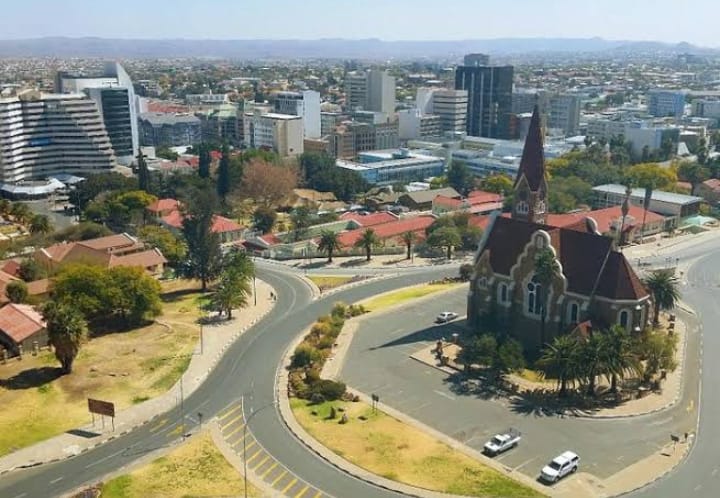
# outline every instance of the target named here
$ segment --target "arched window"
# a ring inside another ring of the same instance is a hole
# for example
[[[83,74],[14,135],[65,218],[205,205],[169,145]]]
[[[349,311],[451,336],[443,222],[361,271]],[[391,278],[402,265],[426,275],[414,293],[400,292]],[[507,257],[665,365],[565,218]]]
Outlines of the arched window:
[[[488,282],[486,277],[484,276],[482,276],[477,279],[477,288],[482,289],[488,288],[487,287]]]
[[[529,206],[527,202],[525,201],[519,201],[516,207],[516,212],[519,214],[528,214],[529,210]]]
[[[621,310],[618,316],[618,324],[622,327],[626,329],[628,328],[629,322],[629,312],[626,310]]]
[[[576,302],[571,302],[568,309],[568,319],[569,323],[576,323],[578,322],[579,312],[579,304]]]
[[[498,298],[497,298],[499,303],[506,303],[508,300],[508,288],[507,284],[501,282],[498,286]]]
[[[540,315],[542,310],[541,301],[540,297],[542,292],[542,285],[537,281],[537,277],[533,277],[533,278],[527,285],[527,297],[526,301],[527,305],[527,312],[533,315]]]

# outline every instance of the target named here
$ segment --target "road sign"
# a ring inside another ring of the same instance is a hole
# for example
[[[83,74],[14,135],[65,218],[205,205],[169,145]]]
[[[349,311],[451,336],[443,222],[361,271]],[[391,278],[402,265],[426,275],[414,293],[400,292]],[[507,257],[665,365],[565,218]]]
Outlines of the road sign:
[[[114,403],[88,398],[88,407],[90,412],[93,413],[113,417],[115,416],[115,412]]]

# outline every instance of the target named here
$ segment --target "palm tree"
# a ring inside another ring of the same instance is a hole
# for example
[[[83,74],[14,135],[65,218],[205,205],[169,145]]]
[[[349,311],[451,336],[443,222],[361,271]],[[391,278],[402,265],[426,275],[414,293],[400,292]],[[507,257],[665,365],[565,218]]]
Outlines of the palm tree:
[[[413,245],[417,238],[416,232],[409,231],[402,234],[402,242],[406,245],[407,251],[407,259],[411,259]]]
[[[32,217],[30,221],[29,228],[30,233],[34,235],[37,234],[44,235],[50,233],[52,229],[49,219],[46,215],[37,214]]]
[[[568,382],[574,382],[578,377],[580,360],[581,362],[579,343],[575,337],[568,335],[564,335],[555,338],[552,344],[548,345],[543,351],[541,358],[537,361],[537,365],[545,376],[553,377],[557,378],[560,396],[565,396]]]
[[[580,360],[578,365],[583,378],[587,381],[587,394],[594,397],[596,389],[596,381],[597,377],[605,372],[605,361],[607,357],[606,350],[606,343],[601,335],[591,333],[591,334],[579,347],[579,352]]]
[[[340,246],[337,233],[330,230],[322,230],[318,246],[318,249],[323,252],[326,252],[328,256],[328,263],[332,263],[333,251],[340,250]]]
[[[540,291],[537,297],[540,303],[541,325],[541,346],[545,344],[545,327],[547,315],[547,301],[549,297],[549,290],[552,283],[556,278],[560,277],[560,270],[553,251],[549,248],[544,248],[537,253],[535,259],[535,278],[540,285]]]
[[[42,311],[46,326],[49,342],[55,348],[55,356],[61,364],[62,373],[67,374],[72,373],[72,366],[81,346],[87,335],[87,324],[83,316],[76,308],[50,301],[43,307]]]
[[[372,249],[380,245],[380,241],[373,229],[369,228],[362,233],[360,239],[355,243],[355,247],[361,248],[365,250],[366,256],[366,260],[369,261],[371,260]]]
[[[653,325],[659,325],[659,315],[661,310],[669,310],[673,309],[680,298],[680,293],[678,285],[678,280],[671,269],[660,269],[652,272],[644,281],[645,285],[649,289],[653,296],[654,308]]]
[[[641,365],[637,355],[634,350],[632,341],[626,329],[616,324],[602,334],[604,345],[603,350],[605,375],[611,383],[610,392],[617,392],[618,379],[624,378],[629,374],[635,374],[640,372]]]

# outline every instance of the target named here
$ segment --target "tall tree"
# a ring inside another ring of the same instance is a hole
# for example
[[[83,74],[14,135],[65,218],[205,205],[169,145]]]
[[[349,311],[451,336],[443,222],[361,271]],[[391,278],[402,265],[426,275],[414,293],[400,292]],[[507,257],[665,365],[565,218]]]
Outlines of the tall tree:
[[[259,230],[262,234],[269,233],[277,220],[277,212],[273,209],[267,206],[258,206],[253,213],[253,224],[256,230]]]
[[[626,376],[638,373],[641,369],[641,364],[634,348],[633,343],[626,329],[618,325],[615,325],[601,335],[605,343],[603,350],[604,354],[605,374],[611,385],[610,392],[617,392],[618,379],[626,378]]]
[[[219,311],[227,315],[228,320],[232,319],[232,310],[247,305],[248,299],[252,292],[250,281],[254,278],[255,272],[254,265],[252,261],[244,251],[233,251],[226,259],[223,265],[223,271],[212,299],[213,306]]]
[[[184,240],[166,228],[156,225],[147,225],[140,230],[138,235],[144,242],[153,247],[158,249],[168,261],[169,265],[174,268],[178,268],[186,259],[187,255],[187,246]]]
[[[710,178],[710,173],[709,169],[695,162],[683,161],[678,165],[677,172],[678,179],[687,182],[691,184],[691,194],[695,196],[697,187],[706,180]]]
[[[36,235],[45,235],[52,232],[52,227],[50,222],[48,216],[40,214],[36,214],[31,218],[29,226],[29,230],[31,234]]]
[[[497,349],[497,342],[495,338],[488,334],[484,334],[479,337],[474,338],[464,344],[457,359],[468,371],[471,365],[476,364],[488,368],[492,368],[496,365]]]
[[[22,225],[26,224],[33,218],[33,214],[27,204],[20,202],[15,202],[11,204],[10,213],[13,218],[13,220]]]
[[[429,246],[439,248],[445,248],[447,259],[451,259],[452,255],[452,249],[460,245],[462,241],[457,227],[451,226],[446,226],[437,229],[431,232],[426,241]]]
[[[311,225],[311,216],[312,214],[309,207],[305,206],[299,206],[291,212],[290,217],[293,229],[295,242],[301,239],[305,232]]]
[[[568,383],[574,382],[578,378],[580,366],[579,344],[575,337],[568,335],[564,335],[555,338],[552,344],[546,346],[543,351],[541,358],[537,361],[537,365],[545,376],[557,379],[559,387],[559,396],[565,396],[567,392]]]
[[[206,179],[210,177],[211,154],[209,146],[205,143],[201,143],[198,148],[199,159],[198,166],[198,176],[203,179]]]
[[[218,195],[224,205],[226,201],[226,198],[231,189],[230,165],[229,148],[226,142],[222,144],[222,153],[217,172],[217,181],[216,186]]]
[[[150,174],[144,154],[140,151],[137,157],[137,167],[138,183],[139,189],[147,192],[151,192],[150,178]]]
[[[204,190],[195,190],[189,202],[185,203],[188,208],[183,220],[182,230],[188,249],[188,259],[187,272],[188,276],[200,279],[203,292],[207,290],[208,282],[215,279],[220,271],[222,251],[221,251],[219,234],[213,231],[214,212],[216,205],[216,200],[214,191],[206,189]]]
[[[42,309],[43,318],[46,322],[46,326],[49,342],[54,348],[56,357],[61,364],[63,374],[71,374],[73,363],[87,335],[87,324],[81,313],[70,305],[59,304],[53,301],[48,301]]]
[[[537,296],[540,302],[541,328],[541,348],[545,343],[545,330],[547,314],[547,301],[550,295],[549,288],[553,281],[560,276],[560,270],[553,251],[549,248],[544,248],[537,253],[535,259],[535,277],[540,286],[540,291]]]
[[[660,190],[673,190],[677,182],[677,174],[673,169],[664,167],[656,163],[640,163],[627,168],[625,172],[626,181],[625,184],[629,183],[640,188],[648,188]]]
[[[495,174],[483,179],[482,184],[482,188],[484,191],[507,195],[513,191],[513,180],[509,176],[502,174]]]
[[[679,283],[677,278],[671,269],[660,269],[652,272],[644,281],[645,285],[650,291],[653,297],[654,308],[653,321],[654,325],[659,325],[659,315],[661,310],[672,310],[680,299]]]
[[[453,160],[447,170],[447,176],[448,184],[461,194],[466,195],[471,190],[472,190],[474,178],[467,165],[459,161]]]
[[[360,237],[355,244],[355,247],[361,248],[365,251],[366,255],[366,260],[369,261],[371,260],[372,250],[380,245],[380,240],[372,228],[368,228],[362,233]]]
[[[285,200],[297,185],[298,179],[296,168],[286,165],[277,165],[257,159],[244,166],[242,184],[240,192],[245,199],[251,199],[261,205],[274,206]]]
[[[15,303],[26,303],[28,296],[28,289],[27,285],[24,281],[20,280],[15,280],[9,282],[6,287],[5,293],[10,302]]]
[[[323,252],[327,253],[328,257],[328,263],[332,263],[333,251],[340,250],[340,246],[337,233],[330,230],[323,230],[321,234],[318,246],[318,249]]]
[[[402,240],[405,245],[407,250],[407,254],[406,259],[411,259],[413,246],[417,238],[416,232],[411,231],[407,231],[402,234]]]

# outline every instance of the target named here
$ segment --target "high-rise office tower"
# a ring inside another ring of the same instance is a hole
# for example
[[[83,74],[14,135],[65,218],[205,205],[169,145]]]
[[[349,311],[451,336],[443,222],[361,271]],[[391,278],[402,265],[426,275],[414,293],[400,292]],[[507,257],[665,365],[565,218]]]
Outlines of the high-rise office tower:
[[[563,94],[558,94],[550,97],[547,124],[547,128],[561,129],[567,135],[574,135],[578,133],[579,129],[581,101],[579,95]]]
[[[685,92],[678,90],[674,90],[655,89],[649,91],[648,98],[648,111],[651,116],[660,117],[671,117],[680,118],[684,115],[685,101]]]
[[[31,179],[42,179],[62,173],[83,176],[94,173],[110,171],[116,164],[112,146],[96,103],[84,94],[45,94],[35,91],[28,91],[12,98],[0,99],[0,182],[13,183]]]
[[[275,113],[293,115],[302,117],[304,133],[304,137],[313,139],[321,137],[321,117],[320,96],[319,92],[309,90],[300,92],[278,92],[274,94],[275,99],[274,104]]]
[[[464,66],[487,66],[490,64],[489,59],[489,55],[478,53],[474,53],[472,54],[468,54],[464,56]]]
[[[512,94],[514,70],[513,66],[459,66],[456,70],[456,76],[455,89],[468,91],[468,105],[466,129],[468,135],[495,138],[508,139],[512,138]]]
[[[442,132],[446,132],[457,133],[466,131],[466,126],[468,103],[468,92],[465,90],[458,90],[440,89],[433,92],[432,105],[432,113],[440,117],[440,127]]]
[[[367,75],[367,103],[366,110],[388,114],[392,114],[395,110],[396,100],[396,83],[395,78],[389,75],[387,71],[382,70],[370,70]]]
[[[364,109],[367,104],[368,84],[366,72],[352,72],[346,74],[345,81],[345,87],[346,101],[345,106],[347,111],[352,111],[360,108]]]
[[[56,76],[56,92],[61,93],[75,93],[84,92],[95,101],[99,109],[119,163],[129,165],[139,153],[138,108],[132,81],[127,73],[119,63],[107,63],[103,73],[99,75],[78,75],[60,72]]]

